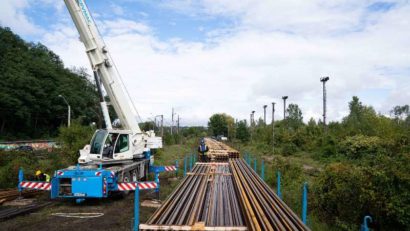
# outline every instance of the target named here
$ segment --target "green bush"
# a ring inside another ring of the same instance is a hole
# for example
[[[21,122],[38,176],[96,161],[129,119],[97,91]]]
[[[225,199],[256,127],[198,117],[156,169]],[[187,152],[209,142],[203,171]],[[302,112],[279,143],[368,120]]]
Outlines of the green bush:
[[[285,143],[282,147],[282,154],[285,156],[293,155],[294,154],[298,151],[298,147],[293,143]]]
[[[358,229],[363,217],[370,214],[378,225],[384,230],[408,230],[410,227],[410,159],[410,155],[400,155],[393,158],[381,155],[379,155],[365,163],[358,165],[346,162],[330,164],[319,176],[315,181],[313,189],[314,206],[315,210],[319,213],[321,218],[329,223],[335,223],[339,228],[349,230],[354,229]]]
[[[357,136],[349,136],[344,139],[339,145],[340,153],[351,159],[359,159],[365,156],[370,156],[368,157],[374,156],[379,153],[386,153],[385,144],[381,138],[374,136],[355,135]]]
[[[76,163],[79,156],[79,150],[83,148],[85,145],[90,143],[95,128],[90,126],[85,126],[81,125],[80,121],[73,121],[70,127],[59,127],[59,134],[57,138],[58,142],[61,144],[63,153],[66,154],[65,158],[69,160],[73,163]]]

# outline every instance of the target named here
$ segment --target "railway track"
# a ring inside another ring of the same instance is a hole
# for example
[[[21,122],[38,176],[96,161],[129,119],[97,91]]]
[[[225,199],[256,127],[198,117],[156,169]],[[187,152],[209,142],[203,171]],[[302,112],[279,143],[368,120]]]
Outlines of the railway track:
[[[210,139],[204,139],[211,152],[213,162],[197,163],[158,210],[152,216],[146,223],[140,225],[140,230],[261,230],[293,230],[302,231],[309,230],[296,215],[251,168],[243,159],[239,157],[239,152],[220,142]]]
[[[38,194],[43,193],[42,191],[34,190],[24,190],[20,195],[20,192],[16,189],[6,189],[0,191],[0,204],[6,201],[10,201],[15,199],[21,196],[32,196]]]

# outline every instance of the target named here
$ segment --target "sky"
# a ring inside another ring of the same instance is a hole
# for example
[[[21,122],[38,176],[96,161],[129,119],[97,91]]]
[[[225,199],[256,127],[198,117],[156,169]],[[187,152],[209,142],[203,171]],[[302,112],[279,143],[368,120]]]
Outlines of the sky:
[[[327,84],[327,121],[339,121],[348,114],[348,102],[357,95],[364,104],[373,106],[377,112],[387,115],[395,105],[410,104],[410,4],[408,0],[388,1],[356,0],[311,0],[307,1],[285,0],[197,0],[88,0],[87,5],[103,37],[142,120],[152,119],[156,115],[164,114],[166,124],[170,124],[172,107],[181,119],[181,125],[206,125],[211,114],[224,112],[239,120],[248,119],[251,111],[256,110],[255,119],[263,117],[263,105],[269,105],[267,120],[271,119],[272,102],[276,103],[275,119],[283,119],[283,95],[289,96],[287,103],[299,104],[306,122],[311,118],[318,120],[322,117],[322,84],[319,79],[324,76],[331,77]],[[0,0],[0,25],[11,29],[25,40],[44,44],[60,56],[66,67],[84,67],[90,70],[90,65],[76,29],[62,0]]]

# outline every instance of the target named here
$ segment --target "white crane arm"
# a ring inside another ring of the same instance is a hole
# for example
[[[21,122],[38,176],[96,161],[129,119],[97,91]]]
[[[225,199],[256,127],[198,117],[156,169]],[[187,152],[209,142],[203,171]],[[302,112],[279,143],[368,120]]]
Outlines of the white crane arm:
[[[140,129],[126,97],[119,78],[119,75],[116,69],[103,40],[101,37],[84,1],[85,0],[64,0],[65,3],[80,35],[80,39],[83,43],[86,49],[86,52],[93,70],[97,72],[114,108],[119,118],[124,129],[130,130],[135,134],[141,133]]]

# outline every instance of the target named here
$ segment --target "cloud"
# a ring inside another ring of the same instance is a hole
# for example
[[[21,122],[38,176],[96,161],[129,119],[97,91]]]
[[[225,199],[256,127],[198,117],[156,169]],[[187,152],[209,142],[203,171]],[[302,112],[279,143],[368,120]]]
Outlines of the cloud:
[[[42,28],[33,23],[31,19],[26,15],[24,11],[30,6],[28,1],[24,0],[3,0],[1,4],[0,11],[0,26],[6,27],[10,27],[12,30],[20,35],[28,35],[39,34],[43,32]]]
[[[281,118],[283,113],[281,96],[289,95],[288,103],[296,103],[302,108],[306,122],[311,117],[319,119],[322,113],[322,86],[319,80],[321,76],[330,76],[328,86],[328,120],[339,120],[346,115],[349,101],[353,95],[359,95],[364,103],[374,105],[376,110],[386,114],[395,105],[409,103],[410,67],[408,63],[410,51],[408,44],[410,37],[410,6],[401,0],[390,6],[377,6],[375,1],[269,1],[204,1],[165,1],[160,7],[185,15],[188,21],[193,17],[224,17],[236,22],[233,27],[211,29],[204,21],[208,34],[202,42],[195,42],[180,38],[162,40],[154,33],[162,28],[151,27],[148,19],[142,22],[117,16],[110,19],[98,18],[97,22],[106,43],[138,110],[143,118],[163,113],[169,122],[172,106],[181,117],[183,125],[205,124],[212,113],[225,112],[239,119],[248,119],[251,111],[256,109],[256,118],[263,116],[262,106],[268,103],[270,112],[271,102],[276,102],[276,118]],[[61,56],[67,66],[90,66],[72,21],[57,22],[40,40]],[[378,10],[368,9],[376,6]]]

